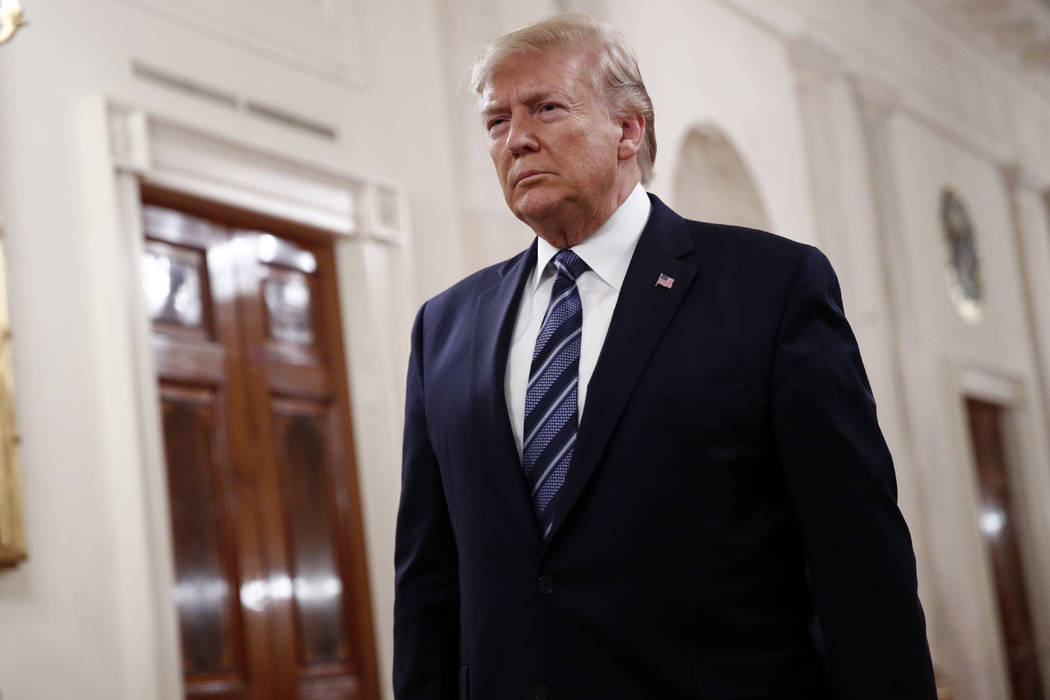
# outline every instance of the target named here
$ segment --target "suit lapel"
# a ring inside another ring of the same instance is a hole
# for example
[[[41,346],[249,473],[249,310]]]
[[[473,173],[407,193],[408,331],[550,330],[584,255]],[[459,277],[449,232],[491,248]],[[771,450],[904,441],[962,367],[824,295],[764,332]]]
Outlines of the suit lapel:
[[[490,475],[498,498],[506,505],[510,518],[515,521],[531,546],[539,546],[539,535],[521,470],[521,464],[514,441],[507,409],[504,386],[510,343],[523,288],[535,263],[535,240],[531,247],[500,269],[500,280],[493,286],[482,291],[477,302],[472,359],[472,396],[477,397],[478,412],[475,417],[476,439],[484,443],[485,449],[480,451],[491,462],[478,466]]]
[[[696,273],[697,266],[679,259],[693,249],[684,220],[651,195],[653,207],[630,264],[590,383],[572,463],[565,481],[555,501],[554,524],[548,543],[554,540],[595,471],[635,385],[665,329],[678,307]],[[671,288],[656,285],[661,273],[673,279]]]

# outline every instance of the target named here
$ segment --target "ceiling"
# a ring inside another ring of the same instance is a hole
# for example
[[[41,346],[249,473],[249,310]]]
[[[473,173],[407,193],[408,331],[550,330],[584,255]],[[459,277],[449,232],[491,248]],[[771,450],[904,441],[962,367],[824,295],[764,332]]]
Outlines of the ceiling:
[[[917,0],[920,4],[935,12],[939,17],[1006,54],[1008,58],[1046,78],[1050,78],[1050,0]]]

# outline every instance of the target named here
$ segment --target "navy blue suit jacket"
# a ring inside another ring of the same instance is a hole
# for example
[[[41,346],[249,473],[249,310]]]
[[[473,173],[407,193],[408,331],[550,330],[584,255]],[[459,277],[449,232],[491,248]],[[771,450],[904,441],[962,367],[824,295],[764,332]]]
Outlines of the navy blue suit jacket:
[[[844,316],[837,280],[826,258],[814,248],[758,231],[684,220],[652,196],[653,208],[629,267],[589,388],[572,464],[557,499],[552,534],[542,542],[531,508],[509,422],[503,390],[508,349],[519,298],[535,258],[534,248],[471,276],[424,304],[415,321],[408,378],[402,493],[397,525],[394,683],[397,700],[502,700],[540,698],[575,700],[742,698],[932,700],[936,697],[908,530],[897,506],[894,472],[854,337]],[[671,289],[654,284],[661,273],[674,279]]]

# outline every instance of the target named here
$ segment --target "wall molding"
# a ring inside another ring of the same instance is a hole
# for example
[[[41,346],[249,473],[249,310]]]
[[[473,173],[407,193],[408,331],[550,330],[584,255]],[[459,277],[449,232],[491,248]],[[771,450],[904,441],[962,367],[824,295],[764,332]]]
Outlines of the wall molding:
[[[409,214],[406,194],[403,187],[392,181],[295,160],[284,154],[265,152],[163,117],[140,108],[107,101],[106,108],[111,158],[117,171],[135,175],[147,183],[284,219],[351,238],[362,237],[402,247],[407,242]]]
[[[1024,100],[1044,114],[1050,115],[1050,102],[1045,93],[1043,76],[1028,72],[1019,76],[1011,63],[999,52],[969,43],[940,22],[929,6],[939,0],[914,3],[904,0],[869,3],[859,0],[805,3],[794,8],[774,8],[761,0],[713,0],[786,44],[797,68],[813,74],[836,72],[849,74],[861,90],[887,97],[894,111],[917,121],[966,150],[999,165],[1022,159],[1043,179],[1050,178],[1038,154],[1028,152],[1015,135],[1019,127],[1015,108]],[[884,41],[888,35],[909,38],[901,44]],[[801,79],[814,79],[804,74]]]
[[[400,417],[404,388],[399,358],[408,355],[407,334],[400,321],[409,316],[414,297],[413,256],[404,189],[397,183],[244,143],[127,103],[96,95],[84,100],[80,112],[86,230],[92,233],[95,294],[104,311],[95,320],[101,363],[97,374],[108,389],[102,439],[120,457],[109,461],[109,480],[119,492],[119,574],[113,583],[122,600],[122,653],[131,672],[126,676],[127,697],[181,698],[181,669],[173,594],[174,578],[166,466],[149,320],[141,290],[141,263],[144,247],[140,189],[145,183],[324,230],[333,239],[363,516],[372,601],[383,601],[393,584],[388,552],[392,537],[389,513],[395,509]],[[392,663],[392,618],[381,609],[374,614],[378,656],[383,669]]]

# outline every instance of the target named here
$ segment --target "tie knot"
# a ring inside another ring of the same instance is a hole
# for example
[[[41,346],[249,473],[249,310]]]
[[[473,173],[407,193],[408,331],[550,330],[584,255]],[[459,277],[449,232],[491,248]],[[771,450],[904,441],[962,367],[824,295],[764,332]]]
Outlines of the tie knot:
[[[557,271],[557,275],[565,277],[574,282],[584,271],[590,268],[573,250],[565,249],[559,251],[554,257],[552,261],[555,266]]]

